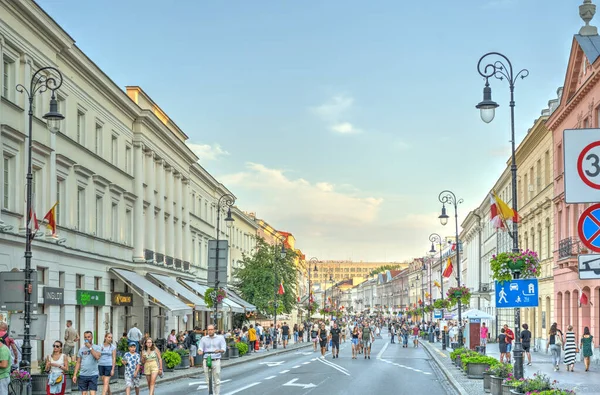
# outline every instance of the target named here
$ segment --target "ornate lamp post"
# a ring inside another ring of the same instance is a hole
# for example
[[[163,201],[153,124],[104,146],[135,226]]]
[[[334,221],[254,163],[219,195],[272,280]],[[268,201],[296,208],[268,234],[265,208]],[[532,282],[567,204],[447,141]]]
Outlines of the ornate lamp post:
[[[429,241],[433,244],[431,244],[430,254],[434,255],[436,251],[434,245],[437,244],[439,248],[440,260],[440,285],[441,299],[444,300],[443,272],[444,269],[443,264],[443,259],[442,255],[443,251],[443,246],[442,239],[440,235],[436,233],[432,233],[429,237]],[[441,328],[442,342],[442,349],[445,350],[446,348],[446,340],[445,331],[443,327]],[[442,307],[442,319],[444,315],[444,310]]]
[[[217,203],[217,217],[216,240],[216,254],[215,277],[215,282],[214,289],[218,291],[220,282],[219,279],[219,255],[220,249],[219,245],[220,231],[220,223],[221,209],[227,207],[227,216],[225,220],[227,228],[231,228],[233,224],[234,220],[231,215],[231,208],[235,202],[235,197],[230,194],[223,194],[219,199]],[[218,316],[218,303],[215,302],[215,313],[213,321],[213,325],[217,326]]]
[[[517,80],[526,78],[529,74],[528,69],[523,69],[515,74],[513,68],[512,64],[506,56],[497,52],[489,52],[481,57],[477,66],[479,74],[485,78],[484,96],[482,101],[475,107],[480,110],[480,114],[483,121],[487,123],[491,122],[494,118],[495,110],[499,105],[491,99],[491,89],[489,85],[489,79],[493,77],[501,80],[505,79],[508,81],[510,93],[510,100],[511,144],[512,208],[517,213],[517,169],[515,151],[515,132],[514,109],[515,105],[514,96],[514,88]],[[515,347],[513,351],[515,360],[514,369],[514,376],[518,379],[523,378],[523,350],[520,338],[520,309],[516,307],[514,312],[515,320]],[[511,234],[513,245],[512,252],[519,253],[518,240],[518,225],[513,221],[513,228]],[[499,60],[489,63],[483,66],[487,61],[483,60],[489,57],[493,57]],[[519,272],[513,272],[513,278],[518,279],[520,274]]]
[[[58,112],[58,105],[55,94],[56,90],[60,88],[63,82],[63,77],[59,70],[53,67],[45,67],[36,71],[32,77],[28,88],[21,84],[16,85],[16,91],[27,94],[28,102],[28,147],[27,156],[28,162],[26,180],[26,211],[25,215],[27,219],[25,253],[24,313],[24,332],[21,367],[25,370],[30,371],[31,363],[31,351],[30,332],[32,319],[31,314],[31,305],[38,302],[30,300],[33,287],[38,285],[32,283],[32,271],[31,266],[32,252],[31,248],[33,235],[31,227],[32,199],[32,157],[33,135],[33,105],[36,94],[40,94],[48,90],[51,91],[50,105],[49,112],[43,116],[47,123],[48,130],[53,134],[57,133],[60,128],[60,123],[65,117]]]
[[[421,266],[422,273],[421,286],[422,299],[421,297],[422,316],[421,319],[422,323],[425,323],[425,288],[424,281],[426,276],[427,270],[427,266],[424,260],[422,268]]]
[[[448,222],[449,217],[446,212],[445,203],[454,206],[455,222],[456,255],[457,265],[457,282],[459,287],[461,284],[461,273],[460,250],[457,213],[458,205],[464,202],[463,199],[457,199],[455,194],[451,191],[445,190],[439,194],[438,200],[443,204],[441,214],[439,217],[441,225],[445,226]],[[462,309],[461,302],[462,301],[458,300],[458,314],[459,330],[458,339],[459,347],[463,345]]]
[[[311,267],[314,263],[314,269],[312,270],[316,273],[318,272],[317,263],[319,262],[317,257],[313,257],[309,259],[308,272],[308,296],[309,314],[311,314],[312,302],[312,294],[311,273]]]
[[[273,349],[277,349],[277,331],[278,333],[277,326],[277,312],[278,304],[277,297],[278,293],[277,272],[276,262],[278,257],[277,256],[277,248],[275,248],[275,254],[273,258],[274,283],[274,330]],[[286,257],[286,251],[284,242],[282,240],[281,249],[279,253],[281,259],[284,260]]]

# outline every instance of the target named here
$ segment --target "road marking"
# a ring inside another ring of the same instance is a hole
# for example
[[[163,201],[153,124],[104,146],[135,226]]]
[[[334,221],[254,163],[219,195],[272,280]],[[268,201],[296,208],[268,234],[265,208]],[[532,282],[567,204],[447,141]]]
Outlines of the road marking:
[[[256,383],[252,383],[243,387],[227,393],[227,394],[224,395],[232,395],[240,392],[252,387],[260,384],[260,382],[254,382]]]
[[[264,362],[258,363],[264,365],[265,363],[268,367],[272,367],[281,365],[286,362],[284,361],[279,361],[275,362]]]
[[[350,375],[346,369],[338,365],[332,363],[328,361],[322,359],[318,359],[318,361],[331,367],[348,376],[350,376]]]
[[[381,357],[386,350],[389,344],[389,343],[386,342],[380,351],[377,355],[376,359],[381,359]]]
[[[293,367],[291,368],[294,369],[301,367],[301,365],[297,365]]]
[[[264,379],[265,380],[269,380],[274,378],[277,376],[270,376]]]
[[[305,384],[297,383],[299,384],[294,383],[299,379],[297,378],[295,378],[284,384],[282,385],[285,386],[292,386],[303,387],[303,389],[312,388],[318,386],[312,383]]]
[[[308,361],[304,362],[301,364],[305,365],[311,363]]]
[[[283,374],[284,374],[290,371],[291,370],[285,370],[278,373]]]
[[[318,360],[316,359],[318,358],[314,358],[310,360],[315,361]]]

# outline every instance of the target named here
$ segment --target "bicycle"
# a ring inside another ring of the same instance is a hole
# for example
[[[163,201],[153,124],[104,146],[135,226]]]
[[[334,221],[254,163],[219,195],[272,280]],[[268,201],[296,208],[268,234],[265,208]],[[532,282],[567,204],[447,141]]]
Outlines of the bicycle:
[[[208,354],[208,356],[206,359],[206,365],[208,369],[208,380],[207,384],[208,388],[208,393],[209,395],[213,395],[213,385],[212,358],[209,357],[213,354],[222,354],[222,352],[212,351],[205,351],[201,354],[203,355]]]

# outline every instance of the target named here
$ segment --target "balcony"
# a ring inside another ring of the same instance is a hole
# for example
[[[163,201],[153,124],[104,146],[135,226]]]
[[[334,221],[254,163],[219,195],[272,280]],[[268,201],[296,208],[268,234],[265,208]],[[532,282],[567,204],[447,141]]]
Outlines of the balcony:
[[[171,267],[173,267],[174,260],[173,257],[167,256],[165,260],[165,262],[166,266]]]
[[[146,249],[145,251],[144,249],[144,258],[147,263],[152,263],[154,260],[154,252],[150,250]]]
[[[181,270],[182,268],[182,261],[179,259],[175,259],[175,269]]]
[[[160,253],[156,253],[155,256],[156,262],[158,265],[162,265],[164,262],[164,255]]]
[[[183,270],[187,272],[188,271],[190,270],[190,263],[184,261],[183,264]]]
[[[569,237],[559,241],[558,252],[558,256],[559,260],[574,257],[583,252],[585,252],[584,247],[581,242],[577,238],[573,237]]]

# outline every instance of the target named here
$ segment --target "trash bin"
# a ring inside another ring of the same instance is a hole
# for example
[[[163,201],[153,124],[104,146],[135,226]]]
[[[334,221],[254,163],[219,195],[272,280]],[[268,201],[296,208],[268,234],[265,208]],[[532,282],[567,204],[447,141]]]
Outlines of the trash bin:
[[[434,332],[430,332],[429,335],[429,340],[428,338],[429,343],[433,343],[434,341]]]

